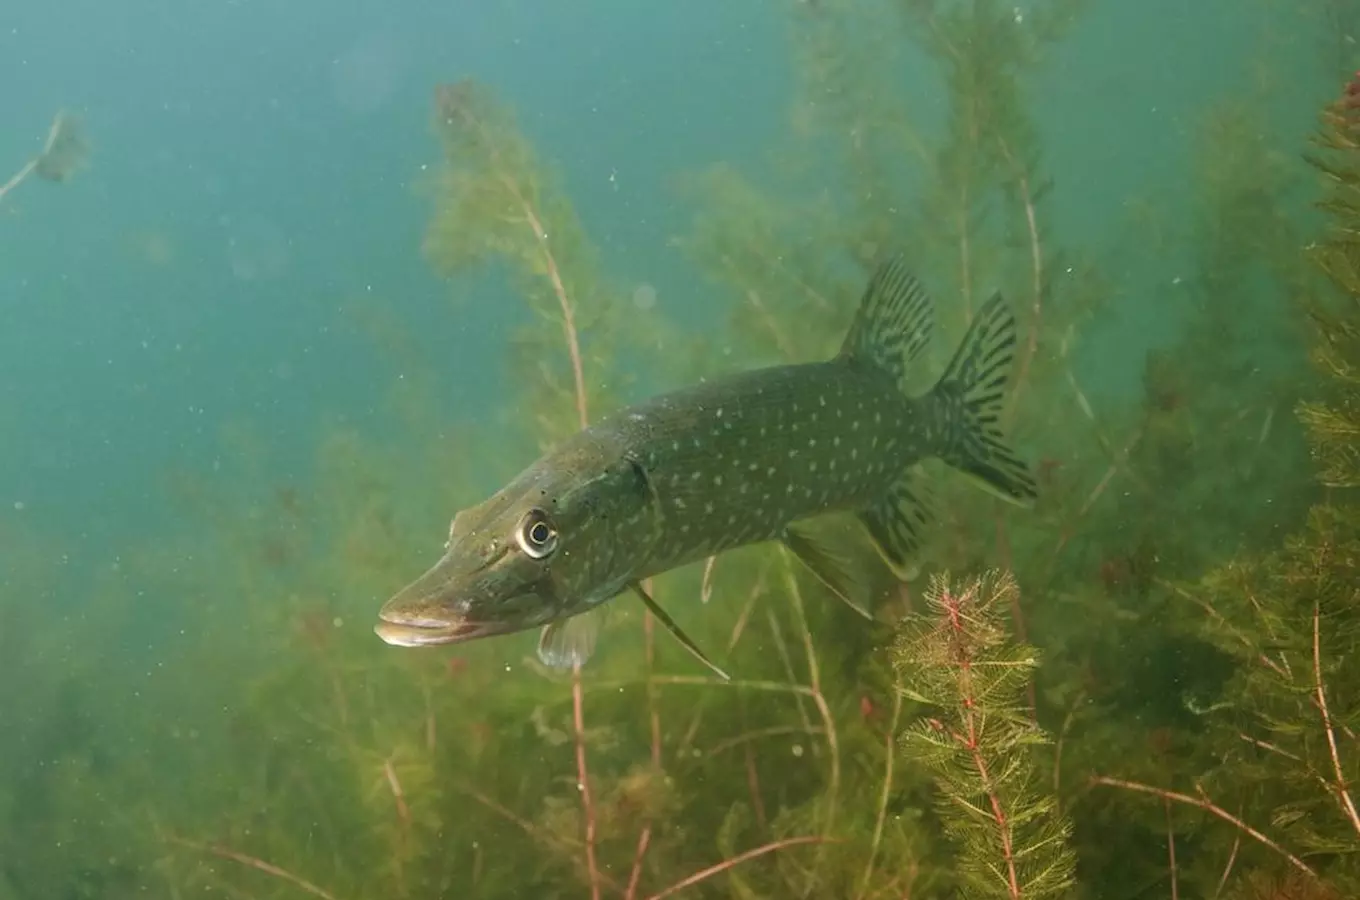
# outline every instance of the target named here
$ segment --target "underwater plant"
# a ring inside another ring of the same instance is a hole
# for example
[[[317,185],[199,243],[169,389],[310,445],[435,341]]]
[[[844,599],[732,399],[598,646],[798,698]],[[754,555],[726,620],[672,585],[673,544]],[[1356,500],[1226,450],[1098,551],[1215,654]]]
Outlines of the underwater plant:
[[[993,572],[954,585],[946,575],[934,575],[924,598],[926,610],[907,618],[894,650],[899,688],[906,697],[925,705],[922,715],[901,739],[904,759],[926,766],[935,773],[940,790],[940,818],[959,848],[959,868],[968,896],[1016,899],[1061,896],[1075,883],[1075,856],[1067,844],[1071,828],[1047,788],[1039,788],[1033,753],[1045,741],[1023,699],[1038,658],[1034,649],[1009,641],[1003,622],[1019,588],[1009,573]]]
[[[0,200],[34,175],[46,181],[60,183],[68,180],[88,165],[90,151],[80,120],[70,113],[59,111],[51,123],[42,151],[18,170],[0,186]]]
[[[1102,775],[1093,782],[1160,798],[1166,806],[1167,828],[1196,835],[1203,851],[1213,846],[1220,870],[1208,865],[1173,867],[1172,880],[1196,881],[1201,891],[1232,889],[1241,897],[1352,897],[1360,887],[1360,801],[1355,786],[1360,777],[1360,694],[1360,660],[1352,650],[1360,640],[1360,508],[1352,489],[1360,483],[1360,457],[1354,448],[1360,425],[1360,254],[1360,120],[1348,94],[1325,108],[1310,163],[1325,177],[1327,195],[1320,205],[1330,219],[1324,235],[1307,253],[1330,284],[1301,298],[1316,329],[1315,363],[1327,379],[1320,399],[1301,403],[1297,413],[1305,425],[1326,494],[1311,510],[1304,526],[1276,552],[1231,561],[1193,584],[1167,585],[1198,613],[1186,626],[1231,661],[1233,669],[1215,696],[1187,701],[1219,749],[1216,762],[1198,773],[1188,791]],[[1194,811],[1230,826],[1226,834],[1204,836],[1205,818],[1172,817],[1171,806]]]

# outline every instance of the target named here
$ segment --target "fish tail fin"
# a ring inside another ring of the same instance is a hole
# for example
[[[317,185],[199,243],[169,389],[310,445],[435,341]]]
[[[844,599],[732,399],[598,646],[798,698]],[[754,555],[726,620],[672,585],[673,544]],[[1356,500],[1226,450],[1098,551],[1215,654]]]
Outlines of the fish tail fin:
[[[936,452],[945,462],[962,472],[983,489],[1004,500],[1022,506],[1030,506],[1038,494],[1028,467],[1008,447],[1000,426],[1006,390],[1017,342],[1015,317],[999,293],[995,294],[979,309],[947,369],[927,398],[940,436]]]
[[[928,345],[934,327],[934,306],[929,294],[899,257],[882,264],[872,277],[840,352],[839,359],[874,368],[890,375],[905,398],[913,396],[910,381],[911,365]],[[915,557],[932,516],[927,484],[917,465],[906,469],[872,505],[857,514],[881,557],[899,578],[907,581],[916,575]]]

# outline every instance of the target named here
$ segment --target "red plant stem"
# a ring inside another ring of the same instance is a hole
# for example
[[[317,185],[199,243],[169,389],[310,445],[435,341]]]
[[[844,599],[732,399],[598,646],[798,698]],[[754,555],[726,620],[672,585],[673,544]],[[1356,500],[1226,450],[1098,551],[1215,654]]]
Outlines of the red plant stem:
[[[336,900],[335,896],[324,889],[282,868],[258,858],[215,844],[199,843],[171,836],[166,839],[170,842],[191,849],[217,856],[260,871],[287,882],[306,893],[325,900]]]
[[[972,683],[971,660],[963,638],[962,607],[969,597],[967,593],[963,597],[950,599],[946,606],[949,627],[954,633],[954,645],[958,650],[959,691],[962,702],[960,712],[966,734],[961,735],[950,730],[950,736],[967,751],[988,799],[1002,846],[1002,856],[1005,861],[1008,893],[1013,900],[1019,900],[1021,894],[1013,841],[1012,825],[999,797],[989,765],[981,752],[981,736],[976,717],[977,704]],[[945,726],[937,722],[936,726],[942,730]]]
[[[1277,852],[1298,870],[1314,878],[1318,877],[1316,872],[1304,862],[1267,836],[1205,797],[1197,797],[1136,782],[1099,775],[1092,777],[1091,782],[1095,784],[1117,787],[1174,801],[1198,808],[1235,826],[1243,833],[1265,846]]]
[[[573,698],[573,720],[578,781],[585,819],[585,850],[592,900],[599,900],[601,891],[600,878],[596,862],[595,844],[596,836],[596,821],[589,780],[586,757],[582,683],[580,662],[576,661],[573,666],[572,694]]]
[[[967,726],[969,731],[969,742],[967,746],[992,809],[992,815],[998,826],[1007,873],[1007,886],[1010,898],[1017,900],[1021,897],[1010,823],[993,783],[989,768],[976,743],[974,716],[971,710],[966,713]]]
[[[660,718],[657,703],[657,687],[652,678],[655,654],[654,640],[655,636],[654,618],[650,612],[644,612],[645,663],[648,676],[647,683],[651,744],[651,762],[656,775],[660,776],[662,764],[662,744]],[[627,888],[625,894],[626,900],[634,900],[640,879],[645,856],[649,846],[654,823],[648,820],[640,833]],[[648,579],[643,588],[650,593],[651,585]]]
[[[1360,835],[1360,818],[1348,789],[1339,755],[1335,732],[1331,719],[1321,672],[1320,625],[1320,605],[1315,601],[1313,620],[1313,665],[1316,701],[1321,715],[1328,742],[1330,755],[1336,778],[1335,789],[1342,807],[1358,835]]]
[[[744,862],[779,850],[798,845],[811,844],[838,843],[838,840],[817,836],[804,836],[784,839],[755,848],[700,871],[647,898],[647,900],[662,900],[675,894],[708,878],[730,869]]]

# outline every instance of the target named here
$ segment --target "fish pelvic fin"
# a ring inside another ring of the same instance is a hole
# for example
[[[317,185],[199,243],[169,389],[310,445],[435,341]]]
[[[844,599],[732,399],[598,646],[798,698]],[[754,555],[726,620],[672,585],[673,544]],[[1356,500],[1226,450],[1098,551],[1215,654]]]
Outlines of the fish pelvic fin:
[[[933,519],[933,502],[928,490],[928,483],[920,466],[915,464],[905,471],[875,503],[857,514],[879,554],[897,577],[904,581],[913,580],[919,573],[918,556],[923,540],[924,532]]]
[[[1001,295],[997,292],[979,309],[947,369],[927,398],[934,420],[934,429],[939,435],[935,453],[987,492],[1016,505],[1031,506],[1037,495],[1037,488],[1028,467],[1007,445],[1000,426],[1006,390],[1017,342],[1015,317]]]
[[[731,681],[730,676],[708,658],[698,646],[656,602],[641,583],[634,583],[630,586],[654,617],[671,633],[673,637],[702,664],[724,681]]]
[[[910,365],[928,345],[934,323],[934,306],[929,294],[909,271],[901,258],[896,257],[880,265],[870,280],[837,358],[877,368],[891,375],[902,391],[907,392]]]
[[[852,565],[834,551],[828,543],[821,540],[808,529],[790,525],[782,535],[782,543],[831,592],[863,617],[873,620],[873,615],[863,601],[866,591],[856,576]]]

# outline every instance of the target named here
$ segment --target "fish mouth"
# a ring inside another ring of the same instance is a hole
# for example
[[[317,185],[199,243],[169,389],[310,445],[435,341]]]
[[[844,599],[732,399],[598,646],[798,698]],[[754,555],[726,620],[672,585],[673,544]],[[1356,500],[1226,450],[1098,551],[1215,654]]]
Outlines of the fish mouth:
[[[403,647],[438,646],[463,642],[505,633],[514,629],[509,622],[477,612],[488,605],[486,588],[468,580],[457,568],[452,558],[447,555],[428,571],[389,599],[379,611],[374,631],[386,644]],[[503,601],[493,605],[499,609],[506,605]]]
[[[493,634],[497,631],[494,627],[474,622],[452,622],[412,621],[383,611],[379,617],[379,622],[373,627],[377,636],[389,645],[404,647],[437,646],[462,642]]]

